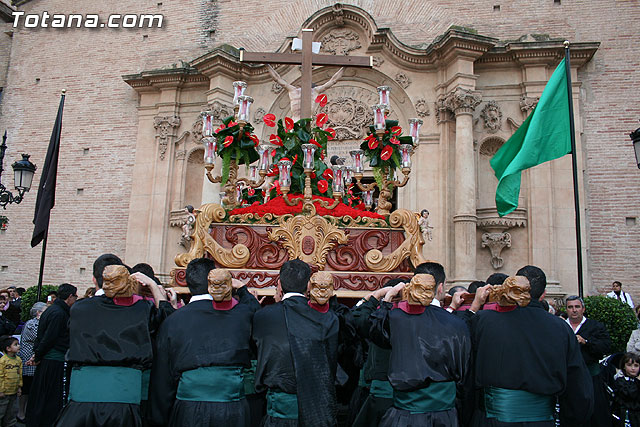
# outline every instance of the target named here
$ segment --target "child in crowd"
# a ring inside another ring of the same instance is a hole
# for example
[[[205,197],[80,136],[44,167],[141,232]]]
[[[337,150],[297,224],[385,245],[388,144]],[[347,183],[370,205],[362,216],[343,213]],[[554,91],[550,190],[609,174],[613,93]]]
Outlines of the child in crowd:
[[[4,336],[0,338],[0,348],[4,354],[0,359],[0,425],[5,426],[12,426],[16,424],[17,404],[17,398],[21,394],[22,380],[22,360],[17,356],[20,346],[18,339],[11,336]]]
[[[620,364],[621,371],[615,374],[613,388],[614,393],[613,406],[613,423],[614,427],[622,426],[640,427],[640,380],[638,380],[638,376],[640,369],[640,355],[628,352],[622,358]]]

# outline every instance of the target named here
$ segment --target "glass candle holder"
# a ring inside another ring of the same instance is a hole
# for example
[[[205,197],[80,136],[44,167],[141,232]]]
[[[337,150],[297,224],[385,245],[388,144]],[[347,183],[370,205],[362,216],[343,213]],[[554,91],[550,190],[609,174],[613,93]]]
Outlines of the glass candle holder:
[[[408,120],[409,124],[409,133],[412,138],[414,144],[417,144],[419,141],[419,132],[421,125],[422,127],[423,121],[420,119],[415,118],[411,118]]]
[[[238,97],[238,103],[239,107],[238,114],[238,120],[249,122],[250,120],[250,107],[253,102],[253,98],[249,96],[242,95]]]
[[[253,182],[255,182],[259,181],[259,178],[258,167],[254,165],[251,165],[249,169],[249,180]]]
[[[411,155],[413,151],[413,146],[409,144],[402,144],[399,146],[400,154],[401,154],[402,168],[411,168]]]
[[[364,168],[363,169],[363,164],[362,159],[364,152],[363,150],[357,149],[359,150],[354,150],[350,151],[350,154],[352,158],[353,162],[353,172],[356,173],[362,173]]]
[[[379,104],[390,105],[390,102],[389,97],[391,88],[388,86],[380,86],[376,88],[379,94]]]
[[[366,207],[369,208],[373,205],[373,196],[374,190],[365,190],[367,191],[363,191],[362,196],[363,194],[363,201]]]
[[[271,153],[272,148],[268,145],[264,144],[260,144],[258,148],[258,152],[260,160],[259,165],[259,169],[264,171],[269,169],[271,162],[272,158]]]
[[[202,122],[203,122],[202,129],[202,138],[212,137],[214,133],[213,126],[213,113],[210,111],[201,112]]]
[[[374,115],[374,127],[376,130],[385,129],[385,117],[386,105],[382,104],[378,104],[373,106],[372,107]]]
[[[285,187],[289,188],[291,185],[291,177],[290,175],[292,164],[291,160],[285,159],[287,160],[281,160],[278,162],[279,178],[279,182],[281,187]]]
[[[216,138],[212,137],[203,138],[204,152],[204,160],[205,164],[211,165],[215,164],[216,150]]]
[[[238,105],[238,97],[243,96],[245,91],[247,87],[247,83],[243,81],[235,81],[234,83],[233,81],[234,92],[234,96],[233,101],[234,105]]]
[[[314,169],[314,157],[317,146],[313,144],[302,144],[301,147],[304,155],[303,164],[303,169]]]
[[[353,168],[350,166],[346,167],[344,167],[343,173],[344,185],[346,189],[350,184],[351,184],[353,175]]]
[[[333,174],[332,189],[334,193],[342,193],[344,188],[344,184],[343,177],[344,166],[338,165],[332,165],[331,167]]]

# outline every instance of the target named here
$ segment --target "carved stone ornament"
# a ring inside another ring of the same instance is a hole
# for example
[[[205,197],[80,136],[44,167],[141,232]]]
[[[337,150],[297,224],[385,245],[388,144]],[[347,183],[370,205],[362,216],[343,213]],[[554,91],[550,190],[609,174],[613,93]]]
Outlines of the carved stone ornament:
[[[511,247],[511,235],[507,232],[488,232],[482,234],[482,248],[489,247],[491,254],[491,264],[494,269],[499,269],[504,265],[504,261],[502,257],[500,257],[502,251],[504,247]]]
[[[487,156],[491,157],[496,154],[501,147],[504,143],[503,139],[496,137],[492,137],[485,140],[480,147],[479,152],[480,155]]]
[[[267,113],[265,109],[261,107],[260,107],[255,110],[253,119],[255,124],[261,123],[263,119],[264,115],[268,114]]]
[[[222,103],[218,101],[215,101],[209,105],[209,109],[212,113],[213,123],[218,124],[222,123],[222,120],[234,114],[234,109],[230,106]]]
[[[191,127],[191,134],[195,143],[199,144],[202,139],[202,132],[203,122],[202,118],[200,114],[198,114],[197,118],[194,122]]]
[[[274,81],[271,87],[271,91],[276,94],[278,94],[282,92],[284,88],[278,83]]]
[[[186,267],[191,260],[202,257],[206,253],[210,254],[213,258],[220,266],[230,268],[239,268],[244,267],[249,259],[250,255],[249,249],[243,244],[236,244],[230,249],[224,248],[213,239],[209,232],[211,222],[222,222],[226,215],[224,208],[217,204],[210,203],[202,206],[197,216],[189,252],[177,255],[174,260],[177,267]]]
[[[154,118],[154,127],[156,130],[156,137],[159,143],[159,148],[160,160],[164,160],[168,144],[168,141],[171,136],[175,136],[172,131],[179,126],[181,122],[180,118],[176,116],[158,116]]]
[[[527,114],[532,110],[534,109],[540,99],[537,97],[531,97],[523,96],[520,101],[520,105],[521,111],[525,112]]]
[[[390,254],[385,256],[380,250],[373,249],[368,252],[365,257],[365,261],[370,271],[375,272],[386,272],[395,270],[398,266],[405,258],[409,257],[412,264],[416,266],[426,261],[422,254],[422,249],[425,243],[418,222],[416,215],[412,212],[404,209],[399,209],[390,214],[389,220],[389,226],[396,228],[404,228],[406,239],[399,247]]]
[[[336,140],[345,140],[362,139],[366,134],[369,125],[373,120],[373,113],[370,107],[360,100],[350,97],[340,97],[336,98],[331,98],[325,107],[321,108],[318,112],[327,114],[328,118],[327,127],[333,128],[336,132]]]
[[[425,117],[430,115],[428,104],[428,102],[423,98],[420,99],[415,102],[415,108],[418,116],[421,117]]]
[[[409,87],[412,82],[408,75],[403,72],[398,72],[395,77],[395,80],[399,85],[405,89]]]
[[[479,104],[481,103],[482,99],[481,95],[468,89],[458,87],[444,96],[444,106],[450,111],[456,114],[463,113],[472,113]]]
[[[332,11],[334,22],[337,26],[343,26],[344,24],[344,14],[343,5],[339,3],[337,3],[332,6]]]
[[[491,133],[495,133],[501,129],[502,121],[502,112],[498,104],[494,101],[488,101],[487,103],[480,113],[480,117],[483,119],[485,128]]]
[[[279,227],[272,231],[268,232],[268,236],[269,240],[277,242],[288,251],[289,259],[294,259],[298,258],[311,265],[316,265],[319,269],[323,269],[327,260],[327,254],[332,248],[338,244],[346,244],[348,239],[345,233],[322,217],[316,215],[312,216],[298,215],[294,217],[288,216],[283,216],[279,218]],[[306,246],[306,250],[302,249]]]
[[[186,149],[182,149],[184,150],[177,150],[175,154],[176,161],[177,160],[184,160],[186,156]]]
[[[442,96],[436,100],[435,105],[435,115],[437,124],[453,120],[453,113],[448,110],[446,103],[446,96]]]
[[[373,66],[377,68],[378,68],[384,63],[384,59],[382,57],[378,56],[373,56]]]
[[[361,46],[359,39],[359,35],[355,32],[349,29],[344,28],[342,29],[337,29],[332,31],[321,39],[322,46],[320,51],[334,55],[349,55],[349,52],[359,49]]]

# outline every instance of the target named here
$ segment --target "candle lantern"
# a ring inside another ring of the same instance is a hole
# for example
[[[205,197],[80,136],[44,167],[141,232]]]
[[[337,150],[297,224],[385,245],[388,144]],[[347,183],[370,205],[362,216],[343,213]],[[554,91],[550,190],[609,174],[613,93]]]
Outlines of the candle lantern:
[[[419,141],[419,132],[421,125],[422,127],[423,121],[420,119],[414,118],[410,118],[408,122],[409,122],[410,129],[409,133],[412,138],[414,144],[417,144]]]
[[[219,193],[220,205],[223,206],[224,206],[224,202],[223,201],[226,196],[226,193],[225,192],[221,192]]]
[[[385,113],[387,106],[383,104],[378,104],[373,106],[374,120],[374,129],[379,130],[385,129]]]
[[[264,171],[268,169],[271,165],[271,158],[272,160],[271,152],[271,147],[265,144],[261,144],[258,148],[258,153],[260,158],[259,169]]]
[[[388,86],[380,86],[376,88],[379,94],[379,104],[383,104],[387,106],[390,105],[389,95],[390,93],[391,88]]]
[[[344,168],[343,172],[343,176],[345,188],[348,188],[352,181],[353,168],[350,166]]]
[[[363,157],[364,151],[359,149],[358,150],[354,150],[350,151],[350,154],[352,158],[354,166],[353,167],[353,172],[359,174],[363,172],[362,155]]]
[[[203,124],[202,131],[202,136],[203,138],[212,137],[213,135],[213,113],[210,111],[205,111],[201,113],[201,115]]]
[[[234,105],[238,105],[239,103],[238,97],[243,96],[245,91],[247,87],[247,83],[243,81],[235,81],[234,83],[233,81],[234,92],[234,96],[233,101]]]
[[[362,196],[363,194],[363,201],[368,210],[369,209],[371,208],[373,204],[373,194],[374,190],[372,188],[371,190],[367,190],[363,191]]]
[[[240,201],[241,199],[242,201],[242,193],[243,187],[242,183],[238,183],[236,186],[236,200]]]
[[[401,154],[402,168],[411,168],[411,156],[413,149],[412,145],[408,144],[402,144],[399,146],[400,154]]]
[[[204,160],[205,164],[210,165],[215,164],[216,148],[216,138],[212,137],[203,138],[204,152]]]
[[[331,167],[333,174],[332,188],[334,193],[342,193],[344,187],[343,176],[344,166],[338,165],[332,165]]]
[[[291,184],[291,178],[290,174],[292,165],[291,161],[285,158],[278,162],[279,178],[279,182],[281,187],[290,188]]]
[[[242,95],[238,97],[238,103],[239,107],[238,116],[238,120],[248,122],[250,121],[250,107],[253,102],[253,98],[249,96]]]
[[[249,177],[250,181],[256,182],[259,180],[258,167],[254,165],[251,165],[249,171]]]
[[[301,147],[304,155],[304,159],[303,164],[304,169],[314,169],[314,157],[315,151],[317,146],[313,144],[302,144]]]

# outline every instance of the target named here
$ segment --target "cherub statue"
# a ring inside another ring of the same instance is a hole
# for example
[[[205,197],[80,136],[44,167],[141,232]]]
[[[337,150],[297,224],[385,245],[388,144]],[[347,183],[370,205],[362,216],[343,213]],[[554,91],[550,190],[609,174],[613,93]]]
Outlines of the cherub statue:
[[[517,305],[523,307],[527,306],[530,302],[530,285],[525,276],[513,276],[506,278],[502,285],[493,286],[490,290],[487,302],[496,302],[501,306],[513,306]]]
[[[277,83],[287,90],[290,99],[291,111],[291,117],[294,121],[298,121],[300,118],[301,110],[300,106],[301,98],[301,88],[292,85],[286,82],[270,65],[266,65],[268,72]],[[311,95],[312,93],[312,99],[315,99],[319,93],[320,94],[334,85],[342,76],[344,71],[344,67],[341,67],[325,84],[318,86],[312,86]]]
[[[181,244],[186,247],[186,243],[191,239],[191,234],[196,220],[196,216],[194,213],[194,209],[192,205],[186,205],[184,210],[187,214],[185,221],[182,227]]]
[[[319,306],[324,306],[334,294],[333,277],[331,274],[325,271],[318,271],[311,276],[309,283],[309,298],[310,302],[318,305]]]
[[[406,284],[402,290],[402,300],[406,300],[408,304],[417,305],[428,306],[432,301],[435,296],[435,291],[436,285],[434,277],[429,274],[415,274],[410,282]]]
[[[232,297],[232,277],[230,273],[227,269],[221,269],[217,268],[212,270],[208,274],[208,291],[215,302],[224,302],[231,301]]]
[[[434,227],[430,225],[429,216],[429,212],[427,209],[423,209],[420,213],[420,216],[418,220],[418,223],[425,239],[425,240],[432,241],[432,231]]]

